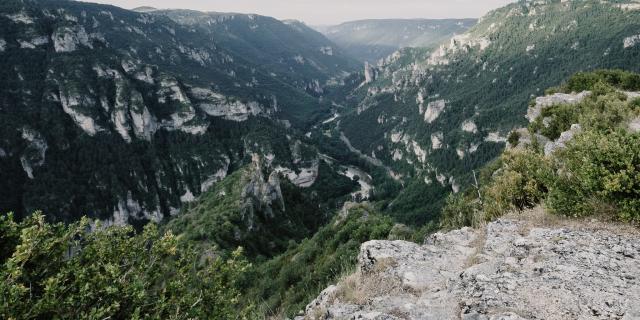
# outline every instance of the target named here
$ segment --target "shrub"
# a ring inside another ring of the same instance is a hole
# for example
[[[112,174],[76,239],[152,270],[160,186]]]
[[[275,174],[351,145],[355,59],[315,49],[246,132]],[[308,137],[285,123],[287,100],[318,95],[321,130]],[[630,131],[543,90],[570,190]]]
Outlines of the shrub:
[[[48,224],[41,213],[36,213],[18,224],[14,223],[9,215],[0,221],[0,229],[19,230],[20,237],[10,246],[0,268],[0,319],[123,319],[127,318],[170,319],[204,318],[215,319],[236,319],[243,317],[244,311],[238,308],[240,294],[236,282],[247,265],[241,257],[241,251],[236,251],[227,260],[220,257],[209,259],[199,265],[200,255],[169,233],[162,235],[154,225],[148,225],[141,234],[136,234],[131,227],[115,227],[89,232],[87,220],[67,226],[60,224]]]
[[[503,165],[501,169],[495,173],[491,183],[483,189],[484,208],[485,218],[489,220],[502,215],[508,211],[513,209],[522,210],[526,208],[531,208],[540,203],[546,192],[548,182],[552,176],[551,166],[548,160],[536,152],[529,150],[512,150],[504,153],[501,158]]]
[[[507,139],[510,146],[515,147],[517,146],[521,137],[520,133],[514,130],[510,132]]]
[[[547,203],[548,207],[554,211],[563,214],[576,216],[593,214],[597,209],[602,209],[604,204],[608,205],[617,217],[623,221],[640,222],[640,135],[620,129],[605,134],[594,131],[589,131],[577,137],[571,145],[559,155],[563,162],[563,168],[560,172],[560,176],[551,189]]]
[[[442,211],[442,227],[446,229],[455,229],[467,226],[473,226],[477,224],[477,218],[478,206],[476,201],[467,199],[461,194],[450,194]]]
[[[620,89],[627,90],[640,90],[640,74],[619,70],[598,70],[591,72],[580,72],[571,77],[567,82],[565,86],[565,92],[578,92],[593,89],[597,82],[602,82]]]

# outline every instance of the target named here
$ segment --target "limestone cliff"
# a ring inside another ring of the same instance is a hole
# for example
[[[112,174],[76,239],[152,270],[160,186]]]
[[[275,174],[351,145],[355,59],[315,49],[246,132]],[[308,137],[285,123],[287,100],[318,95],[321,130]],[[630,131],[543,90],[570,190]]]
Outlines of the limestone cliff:
[[[362,245],[355,273],[323,291],[318,298],[307,306],[305,316],[297,319],[578,319],[640,319],[640,313],[640,241],[640,232],[634,229],[592,222],[559,221],[536,210],[517,217],[513,216],[493,222],[478,230],[468,228],[432,235],[423,245],[402,241],[370,241]]]

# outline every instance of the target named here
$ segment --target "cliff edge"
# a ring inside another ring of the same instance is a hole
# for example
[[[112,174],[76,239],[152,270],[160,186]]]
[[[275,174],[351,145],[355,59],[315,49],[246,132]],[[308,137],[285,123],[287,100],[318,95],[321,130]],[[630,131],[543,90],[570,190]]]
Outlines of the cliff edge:
[[[552,217],[537,208],[518,215],[511,215],[478,229],[465,228],[445,233],[433,234],[423,245],[402,241],[372,241],[362,244],[356,272],[323,291],[318,298],[309,304],[302,319],[461,319],[465,320],[524,319],[640,319],[640,232],[630,227],[601,223],[594,220],[580,222]]]

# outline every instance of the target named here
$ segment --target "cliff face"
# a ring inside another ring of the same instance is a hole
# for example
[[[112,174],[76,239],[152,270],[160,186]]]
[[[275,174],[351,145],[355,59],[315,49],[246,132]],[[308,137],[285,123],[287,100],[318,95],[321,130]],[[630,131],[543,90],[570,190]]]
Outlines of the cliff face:
[[[480,230],[467,228],[433,235],[422,245],[401,241],[371,241],[362,245],[356,273],[329,287],[307,306],[305,316],[298,319],[576,319],[640,319],[640,309],[640,233],[636,230],[590,223],[539,223],[519,217],[496,220]]]

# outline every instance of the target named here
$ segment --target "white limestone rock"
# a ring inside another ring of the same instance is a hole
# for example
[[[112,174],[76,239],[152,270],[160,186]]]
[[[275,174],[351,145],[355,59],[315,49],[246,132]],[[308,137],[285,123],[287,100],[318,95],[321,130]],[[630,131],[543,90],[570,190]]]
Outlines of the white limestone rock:
[[[353,202],[356,202],[366,200],[370,198],[373,187],[373,180],[371,176],[367,173],[360,169],[356,167],[350,166],[341,167],[345,170],[338,172],[352,180],[358,177],[358,183],[361,189],[351,194]],[[345,208],[348,206],[345,202]]]
[[[126,142],[131,142],[131,137],[130,131],[131,129],[137,138],[149,141],[159,127],[156,118],[150,112],[144,103],[141,93],[134,89],[130,88],[128,83],[120,77],[118,72],[118,79],[116,82],[116,98],[113,112],[111,118],[116,130]]]
[[[196,198],[195,197],[191,191],[187,188],[185,193],[180,197],[180,201],[183,203],[187,203],[195,201]]]
[[[430,102],[427,107],[424,114],[424,120],[425,122],[430,124],[434,122],[440,115],[444,110],[446,106],[446,104],[445,100],[435,100],[437,101]]]
[[[200,191],[203,193],[207,191],[216,183],[221,181],[227,176],[229,168],[230,160],[229,158],[225,156],[225,161],[223,167],[219,169],[216,173],[211,176],[208,177],[205,181],[201,183],[201,186]]]
[[[574,138],[578,134],[582,132],[582,127],[578,124],[573,124],[569,130],[562,132],[560,136],[556,141],[552,141],[545,144],[544,149],[545,155],[550,155],[559,150],[566,148],[566,144]]]
[[[427,151],[422,148],[417,142],[412,140],[411,142],[411,146],[414,154],[420,163],[425,163],[427,159],[427,155],[428,155]]]
[[[395,149],[392,154],[392,158],[394,161],[398,161],[403,159],[403,154],[401,150],[397,149]]]
[[[462,131],[475,134],[479,131],[478,130],[477,125],[471,120],[466,120],[462,123],[461,127]]]
[[[20,12],[12,14],[5,14],[4,16],[9,19],[15,23],[24,24],[33,24],[35,19],[23,11]]]
[[[46,150],[48,149],[48,144],[42,135],[38,132],[29,128],[25,127],[21,129],[21,138],[27,141],[27,146],[23,155],[20,156],[21,164],[29,179],[34,179],[33,169],[44,165],[45,161]]]
[[[484,141],[489,142],[499,143],[503,143],[507,142],[507,137],[501,136],[500,132],[496,132],[491,132],[485,137]]]
[[[155,208],[154,210],[150,211],[144,208],[138,201],[133,198],[131,191],[128,191],[125,199],[120,199],[111,218],[99,221],[100,228],[106,228],[112,226],[124,226],[129,225],[129,219],[140,220],[146,220],[159,223],[163,220],[163,216],[159,208]],[[91,225],[92,229],[96,229],[97,225],[97,221],[94,221]]]
[[[323,46],[325,47],[320,47],[320,52],[325,55],[332,56],[333,56],[333,48],[330,46]]]
[[[365,78],[365,82],[363,83],[367,84],[372,82],[375,81],[377,77],[377,73],[374,67],[372,66],[367,62],[365,62],[364,71]]]
[[[103,130],[90,115],[86,115],[83,111],[95,106],[95,100],[91,97],[80,94],[74,84],[67,84],[59,86],[59,99],[65,113],[67,113],[80,128],[86,133],[91,136],[93,136],[98,132]]]
[[[392,132],[390,136],[391,140],[393,143],[397,143],[401,141],[404,135],[402,131],[400,132]]]
[[[356,272],[345,280],[329,287],[305,309],[304,319],[459,319],[467,320],[518,319],[637,319],[640,315],[640,286],[635,275],[640,274],[640,233],[636,230],[621,230],[616,226],[588,226],[581,221],[562,226],[537,226],[528,221],[499,219],[478,230],[467,228],[431,235],[423,245],[402,241],[368,241],[361,246]],[[360,295],[356,300],[345,292],[354,292]]]
[[[310,167],[304,168],[300,168],[298,174],[293,170],[279,166],[275,168],[276,172],[284,174],[290,182],[299,187],[303,188],[307,188],[312,186],[315,182],[318,176],[319,165],[319,161],[315,160]]]
[[[172,103],[176,108],[174,112],[170,115],[170,120],[164,120],[159,124],[163,128],[171,131],[178,130],[195,135],[202,135],[208,130],[209,123],[197,117],[196,111],[193,106],[186,93],[175,78],[164,76],[160,79],[160,88],[158,92],[158,103]]]
[[[83,26],[75,25],[77,26],[65,26],[57,28],[53,33],[51,37],[54,44],[54,48],[56,52],[72,52],[76,50],[81,46],[84,46],[93,49],[89,36]]]
[[[130,115],[132,120],[134,132],[137,137],[145,140],[150,141],[152,137],[156,131],[158,127],[157,122],[155,118],[149,111],[144,102],[140,93],[136,91],[134,95],[132,91],[132,95],[131,100],[132,106],[130,110]]]
[[[640,133],[640,116],[639,116],[630,121],[628,127],[629,131],[630,131],[633,133]]]
[[[589,91],[582,91],[584,92],[570,94],[558,93],[542,97],[537,97],[536,102],[534,106],[529,108],[525,117],[531,122],[535,121],[541,113],[544,108],[559,104],[568,104],[573,105],[581,102],[592,93]]]
[[[34,49],[38,47],[49,43],[49,41],[48,37],[44,36],[38,36],[28,40],[18,40],[21,49]],[[0,41],[0,45],[2,44]],[[4,41],[3,39],[2,42]],[[6,41],[5,44],[6,46]]]
[[[258,103],[252,101],[245,103],[238,100],[231,99],[221,94],[205,88],[192,88],[191,91],[195,98],[202,101],[197,104],[198,108],[210,116],[218,117],[222,117],[228,120],[237,121],[239,122],[248,120],[249,116],[256,116],[261,114],[264,112],[264,108]]]
[[[438,132],[431,135],[431,146],[432,150],[437,150],[442,148],[443,142],[444,137],[442,132]]]
[[[625,49],[633,47],[639,43],[640,43],[640,34],[636,35],[635,35],[628,37],[626,37],[623,41],[623,46]]]

